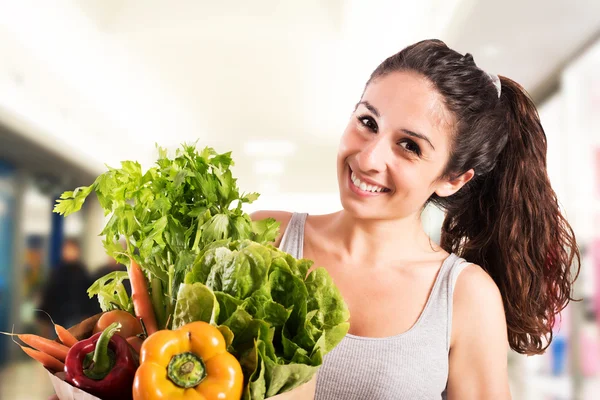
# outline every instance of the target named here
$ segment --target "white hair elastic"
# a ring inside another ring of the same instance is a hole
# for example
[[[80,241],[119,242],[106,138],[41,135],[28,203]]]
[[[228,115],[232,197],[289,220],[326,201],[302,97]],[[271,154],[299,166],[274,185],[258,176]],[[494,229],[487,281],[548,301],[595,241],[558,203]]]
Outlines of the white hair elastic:
[[[500,98],[501,92],[501,82],[498,76],[499,75],[493,74],[487,73],[487,74],[490,78],[492,82],[496,88],[498,93],[498,98]]]

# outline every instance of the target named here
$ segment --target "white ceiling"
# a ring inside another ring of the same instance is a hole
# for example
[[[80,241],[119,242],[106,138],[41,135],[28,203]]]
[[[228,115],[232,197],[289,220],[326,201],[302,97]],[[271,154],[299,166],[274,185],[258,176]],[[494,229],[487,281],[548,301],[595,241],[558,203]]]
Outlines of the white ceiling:
[[[447,43],[460,52],[473,54],[476,63],[486,70],[507,76],[521,84],[534,95],[543,91],[548,79],[554,79],[561,68],[594,39],[600,35],[600,0],[505,0],[501,2],[480,0],[469,0],[463,2],[460,10],[448,28],[446,35]]]
[[[439,37],[461,52],[470,52],[483,68],[515,79],[532,91],[544,84],[557,68],[600,29],[600,1],[515,1],[495,2],[480,0],[401,2],[389,0],[306,0],[288,3],[274,0],[250,1],[73,0],[0,2],[0,119],[13,121],[15,128],[94,171],[101,171],[103,162],[113,164],[122,159],[140,159],[148,166],[154,155],[154,142],[171,147],[186,140],[216,146],[218,151],[233,151],[242,188],[250,190],[292,192],[332,192],[336,191],[335,158],[337,140],[371,70],[388,55],[421,38]],[[296,150],[290,154],[249,155],[243,150],[249,141],[281,140]],[[256,175],[255,162],[271,165],[271,173]]]

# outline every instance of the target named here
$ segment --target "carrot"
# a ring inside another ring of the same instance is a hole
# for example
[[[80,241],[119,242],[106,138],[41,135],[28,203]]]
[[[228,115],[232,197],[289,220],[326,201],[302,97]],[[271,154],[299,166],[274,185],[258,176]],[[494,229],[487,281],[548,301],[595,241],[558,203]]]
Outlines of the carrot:
[[[146,328],[147,334],[150,335],[158,330],[156,318],[150,296],[148,290],[146,279],[139,265],[132,259],[129,271],[129,278],[131,287],[132,299],[135,313],[137,317],[141,318]]]
[[[67,329],[61,326],[62,325],[55,324],[55,330],[57,334],[58,337],[63,344],[70,348],[71,347],[78,342],[78,341],[74,335],[70,333]]]
[[[56,371],[64,371],[64,364],[60,361],[46,353],[38,351],[28,347],[20,346],[23,351],[32,358],[41,363],[45,367],[51,370]]]
[[[39,309],[35,309],[35,311],[40,311],[47,315],[53,325],[54,325],[56,334],[61,342],[70,348],[78,341],[68,330],[60,325],[56,324],[50,315],[46,311]]]
[[[36,335],[30,334],[21,334],[17,336],[21,341],[30,346],[42,352],[47,354],[56,359],[63,362],[66,358],[69,348],[57,342]]]

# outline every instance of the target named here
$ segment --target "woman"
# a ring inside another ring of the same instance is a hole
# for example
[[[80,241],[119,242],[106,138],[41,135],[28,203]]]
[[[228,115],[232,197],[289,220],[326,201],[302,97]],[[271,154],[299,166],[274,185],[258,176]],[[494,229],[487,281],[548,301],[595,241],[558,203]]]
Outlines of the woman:
[[[317,400],[385,399],[510,399],[507,371],[507,348],[526,354],[542,354],[551,339],[554,316],[571,300],[573,277],[571,265],[580,259],[573,232],[560,211],[546,172],[546,138],[533,103],[519,84],[507,78],[490,75],[476,66],[471,55],[462,56],[438,40],[426,40],[413,45],[384,61],[372,74],[341,139],[337,163],[342,210],[329,215],[314,215],[269,211],[254,212],[253,219],[272,217],[282,223],[277,245],[296,256],[311,259],[328,270],[348,304],[351,313],[350,332],[326,358],[318,376]],[[446,211],[440,246],[433,244],[425,233],[419,217],[426,204],[434,203]]]

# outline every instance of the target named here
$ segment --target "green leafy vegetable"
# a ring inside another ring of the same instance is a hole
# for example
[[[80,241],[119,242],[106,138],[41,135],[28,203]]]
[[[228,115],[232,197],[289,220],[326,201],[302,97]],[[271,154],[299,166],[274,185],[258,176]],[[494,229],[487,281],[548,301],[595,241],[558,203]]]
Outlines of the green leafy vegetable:
[[[65,192],[57,202],[54,211],[66,216],[81,209],[87,196],[94,192],[109,219],[101,234],[105,236],[103,242],[108,254],[127,266],[132,258],[141,266],[151,284],[153,306],[161,326],[169,328],[174,320],[175,304],[183,278],[206,246],[219,239],[248,239],[263,243],[273,242],[277,236],[279,223],[272,219],[255,222],[242,209],[242,204],[250,203],[258,198],[257,193],[241,194],[229,168],[234,164],[230,153],[218,154],[211,148],[207,147],[198,152],[195,145],[182,145],[173,158],[169,158],[166,149],[158,148],[159,157],[155,166],[143,173],[140,163],[132,161],[123,161],[120,168],[110,168],[96,179],[92,185]],[[91,295],[97,295],[103,309],[110,308],[112,303],[119,307],[130,307],[123,297],[118,285],[127,276],[120,276],[121,281],[111,283],[101,280],[92,286]],[[125,237],[126,249],[122,248],[118,241]],[[251,270],[252,260],[248,260],[246,272]]]
[[[323,362],[323,357],[339,343],[348,331],[349,312],[346,305],[325,269],[317,268],[307,275],[312,264],[311,260],[298,260],[268,244],[264,245],[248,240],[227,241],[222,239],[209,245],[185,277],[186,286],[199,285],[212,291],[219,305],[216,320],[222,327],[228,327],[233,334],[231,350],[241,362],[247,379],[244,399],[258,400],[290,390],[310,380]],[[193,301],[180,297],[178,301],[187,304]],[[189,293],[196,298],[196,294]]]
[[[216,320],[219,313],[219,305],[213,292],[200,282],[192,284],[182,284],[180,287],[176,304],[172,329],[176,329],[188,323],[195,321],[201,321],[216,324]]]
[[[94,282],[87,291],[90,298],[97,294],[102,311],[108,311],[118,309],[130,312],[133,312],[133,306],[130,298],[123,284],[123,281],[128,278],[127,272],[123,271],[113,271]]]

